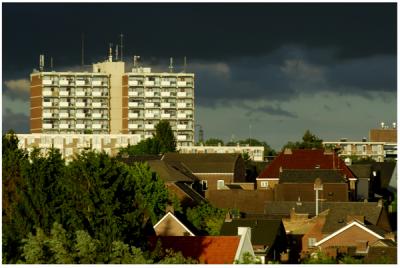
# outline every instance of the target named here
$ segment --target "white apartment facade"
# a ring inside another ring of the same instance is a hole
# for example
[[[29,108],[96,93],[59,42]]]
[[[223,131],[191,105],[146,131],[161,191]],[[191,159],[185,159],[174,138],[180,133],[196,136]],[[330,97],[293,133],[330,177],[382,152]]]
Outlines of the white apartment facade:
[[[31,81],[31,133],[59,134],[138,134],[143,139],[151,137],[155,131],[156,124],[163,119],[168,120],[176,136],[177,144],[186,146],[194,144],[194,73],[178,73],[168,72],[162,73],[152,72],[151,68],[134,68],[129,72],[125,72],[125,62],[119,61],[113,62],[111,55],[108,61],[93,64],[93,72],[35,72],[30,75]]]

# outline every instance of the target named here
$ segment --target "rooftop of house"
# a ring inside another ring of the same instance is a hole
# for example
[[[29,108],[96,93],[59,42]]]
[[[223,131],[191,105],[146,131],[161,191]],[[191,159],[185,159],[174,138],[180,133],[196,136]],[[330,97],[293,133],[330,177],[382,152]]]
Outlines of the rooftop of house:
[[[170,236],[156,237],[154,236],[149,238],[153,248],[158,239],[161,243],[162,248],[167,249],[171,249],[175,251],[180,251],[184,257],[188,258],[189,257],[196,260],[203,264],[233,264],[235,260],[235,256],[240,243],[240,236]]]
[[[153,172],[156,172],[161,179],[166,182],[174,182],[178,181],[183,182],[193,182],[193,178],[188,176],[184,174],[179,170],[161,160],[151,160],[147,162]]]
[[[326,151],[322,149],[296,149],[292,150],[286,149],[278,155],[260,174],[257,178],[280,178],[281,172],[285,169],[332,169],[340,171],[347,178],[353,178],[355,177],[349,168],[345,165],[344,161],[339,158],[335,153]]]
[[[345,181],[342,174],[339,171],[330,169],[283,169],[282,174],[281,172],[279,183],[314,183],[317,178],[321,179],[322,183],[344,183]]]
[[[207,202],[205,198],[202,196],[195,190],[189,186],[184,182],[175,182],[175,185],[187,195],[198,204],[202,203],[203,202]]]
[[[372,168],[371,164],[353,164],[349,166],[350,170],[355,174],[357,178],[370,178],[372,172]]]
[[[272,247],[277,237],[284,227],[280,219],[234,219],[230,222],[224,222],[221,228],[220,233],[222,235],[233,235],[237,233],[239,227],[251,227],[251,241],[253,245],[260,245],[267,246],[270,248]]]
[[[397,246],[391,246],[389,247],[369,247],[368,253],[364,259],[364,263],[367,264],[380,264],[378,263],[387,264],[397,264]]]
[[[194,173],[233,173],[235,168],[236,162],[242,156],[239,154],[221,154],[217,153],[209,154],[188,154],[170,153],[166,153],[161,159],[169,164],[174,165],[180,164],[185,167],[189,170]]]

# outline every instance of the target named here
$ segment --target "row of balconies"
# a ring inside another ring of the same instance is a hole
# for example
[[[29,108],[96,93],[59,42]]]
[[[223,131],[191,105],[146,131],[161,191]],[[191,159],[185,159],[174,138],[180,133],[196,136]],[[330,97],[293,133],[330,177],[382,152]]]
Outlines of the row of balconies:
[[[128,129],[143,129],[143,128],[147,130],[154,130],[155,128],[155,124],[145,124],[133,123],[129,123],[128,125]],[[189,125],[181,124],[177,124],[176,127],[177,130],[192,130]]]
[[[171,87],[192,87],[193,85],[193,83],[192,82],[182,81],[161,81],[157,83],[154,81],[144,80],[146,81],[134,80],[129,80],[128,85],[131,86],[152,86]]]
[[[108,129],[108,126],[105,124],[98,124],[94,123],[90,125],[86,124],[78,123],[73,126],[72,124],[64,123],[60,123],[57,125],[59,126],[48,123],[45,123],[42,125],[43,129],[69,129],[73,128],[78,129]]]
[[[175,103],[161,103],[161,108],[173,108],[177,107],[178,108],[192,108],[192,103],[177,103],[175,107]],[[143,103],[135,102],[134,101],[130,101],[127,106],[133,108],[137,107],[139,108],[143,108]],[[144,105],[145,108],[153,108],[158,107],[159,103],[149,102],[145,102]]]
[[[128,96],[133,97],[161,97],[171,97],[188,98],[192,98],[193,96],[193,94],[192,93],[184,92],[176,92],[178,93],[172,92],[160,92],[148,91],[143,94],[143,92],[133,91],[129,91],[128,94]]]
[[[76,91],[74,95],[71,91],[59,91],[57,95],[57,93],[50,90],[45,90],[41,93],[46,97],[64,97],[73,96],[82,97],[86,96],[99,97],[108,97],[108,92],[94,91],[91,92],[91,93],[84,91]]]
[[[170,118],[174,118],[175,117],[179,119],[191,119],[192,117],[192,115],[184,113],[178,113],[175,115],[167,113],[153,113],[149,112],[144,114],[144,118],[158,118],[160,117],[164,119]],[[128,118],[142,118],[143,116],[138,113],[130,112],[128,114]]]
[[[81,102],[76,102],[75,104],[68,102],[58,102],[60,103],[54,102],[48,102],[44,101],[43,103],[43,107],[71,107],[90,108],[108,108],[108,106],[106,103],[96,102],[89,103]]]
[[[108,82],[107,80],[101,81],[103,80],[91,80],[93,81],[86,80],[75,80],[75,81],[72,79],[68,80],[64,79],[57,80],[45,79],[41,83],[45,86],[58,86],[56,85],[63,86],[108,86]]]

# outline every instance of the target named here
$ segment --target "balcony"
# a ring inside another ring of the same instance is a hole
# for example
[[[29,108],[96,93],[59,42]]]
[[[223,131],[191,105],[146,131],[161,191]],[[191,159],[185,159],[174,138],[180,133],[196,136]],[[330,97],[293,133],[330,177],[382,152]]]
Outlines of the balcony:
[[[154,81],[144,81],[144,85],[147,86],[154,86]]]
[[[145,102],[145,107],[148,108],[154,108],[154,103],[150,102],[146,103]]]
[[[60,91],[59,94],[59,96],[69,96],[69,91]]]
[[[53,127],[53,125],[52,124],[48,124],[44,123],[43,125],[43,129],[52,129]]]
[[[134,97],[138,96],[138,92],[136,91],[129,91],[128,94],[128,96]]]
[[[135,129],[139,128],[139,125],[137,124],[128,124],[128,128],[131,129]]]
[[[161,86],[170,86],[170,81],[161,81]]]
[[[129,102],[128,105],[130,107],[138,107],[138,102]]]
[[[59,105],[61,107],[69,107],[69,102],[60,102]]]
[[[43,102],[43,107],[52,107],[53,106],[52,102]]]
[[[101,108],[102,107],[102,103],[100,102],[93,102],[92,105],[93,108]]]
[[[44,90],[42,94],[44,95],[42,96],[52,96],[52,94],[53,92],[48,90]]]
[[[69,114],[67,113],[59,113],[59,117],[62,118],[68,118],[69,116]]]
[[[154,114],[152,113],[146,113],[145,116],[145,118],[154,118]]]
[[[59,80],[59,85],[61,86],[65,86],[69,85],[69,81],[67,80]]]
[[[154,92],[145,92],[145,97],[154,97]]]
[[[93,97],[101,97],[102,96],[102,92],[97,91],[93,91],[92,94]]]
[[[161,118],[170,118],[170,114],[168,114],[162,113],[161,116]]]
[[[177,135],[177,140],[180,141],[185,141],[186,139],[186,135]]]
[[[177,106],[179,108],[186,108],[187,106],[187,104],[185,103],[178,103]]]
[[[171,106],[171,104],[169,103],[161,103],[161,108],[170,108]]]
[[[52,80],[44,80],[42,81],[43,85],[52,85]]]
[[[171,93],[170,95],[170,92],[161,92],[161,97],[170,97]]]
[[[178,113],[177,116],[177,118],[184,119],[186,118],[186,114],[182,113]]]
[[[85,96],[85,91],[77,91],[76,90],[75,95],[80,97],[81,96]]]
[[[154,124],[145,124],[145,129],[154,129]]]
[[[138,81],[134,80],[130,80],[128,83],[129,86],[137,86],[138,85]]]
[[[178,81],[177,84],[178,87],[185,87],[186,85],[186,81]]]
[[[102,125],[100,124],[92,124],[92,129],[102,129]]]
[[[74,106],[79,107],[85,107],[86,105],[86,103],[84,102],[76,102],[76,105]]]
[[[52,118],[53,117],[53,113],[45,112],[43,112],[43,118]]]
[[[93,113],[92,116],[92,118],[102,118],[102,114],[100,113]]]
[[[61,123],[59,125],[60,130],[61,129],[68,129],[69,128],[69,124]]]
[[[139,114],[137,113],[129,113],[128,116],[128,118],[138,118],[139,116]]]
[[[83,80],[76,80],[76,86],[84,86],[85,85],[85,81]]]
[[[177,127],[178,130],[183,130],[187,129],[187,125],[183,124],[178,124]]]
[[[153,135],[149,134],[147,134],[143,137],[146,139],[151,138],[153,138]]]
[[[101,86],[102,85],[102,81],[101,81],[96,80],[92,81],[92,86]]]
[[[85,129],[85,124],[78,124],[77,122],[76,127],[76,129]]]
[[[186,97],[187,96],[186,92],[178,92],[177,95],[179,97]]]
[[[81,113],[77,112],[76,114],[76,118],[85,118],[85,113]]]

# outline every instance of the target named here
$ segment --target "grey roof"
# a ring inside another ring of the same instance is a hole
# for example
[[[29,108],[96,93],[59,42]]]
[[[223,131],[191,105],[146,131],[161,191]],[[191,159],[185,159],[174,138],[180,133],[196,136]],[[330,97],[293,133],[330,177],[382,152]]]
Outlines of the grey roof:
[[[251,227],[251,241],[253,245],[264,245],[270,248],[272,247],[274,243],[276,238],[279,234],[281,230],[280,228],[284,228],[281,219],[256,219],[252,220],[246,219],[235,219],[230,222],[224,222],[222,226],[220,231],[220,235],[237,235],[238,231],[238,227]]]
[[[344,219],[344,223],[346,223],[347,215],[360,215],[365,216],[366,221],[372,224],[376,225],[382,211],[383,207],[378,206],[378,202],[319,202],[319,211],[321,212],[329,209],[335,213],[329,213],[326,220],[327,221],[330,214],[332,219],[338,221],[335,219],[341,217]],[[293,207],[297,213],[306,213],[311,216],[315,216],[315,202],[310,202],[282,201],[265,201],[264,213],[267,215],[279,215],[284,217],[288,217],[291,211]]]
[[[346,181],[337,170],[319,169],[284,169],[280,175],[279,183],[313,183],[319,177],[323,183],[343,183]]]
[[[386,189],[387,188],[392,177],[392,175],[395,170],[396,162],[377,162],[372,164],[372,170],[375,171],[379,171],[380,177],[380,181],[381,185],[380,185],[382,189]]]
[[[238,158],[241,157],[240,154],[221,154],[217,153],[209,154],[193,154],[167,153],[163,156],[162,160],[170,164],[175,164],[175,165],[180,163],[194,173],[234,173],[235,165]]]
[[[150,160],[160,160],[161,158],[161,156],[155,155],[140,155],[136,156],[131,156],[125,157],[121,156],[117,157],[117,160],[121,161],[129,165],[131,165],[137,162],[146,162]]]
[[[197,192],[192,188],[185,183],[183,182],[175,182],[175,185],[179,187],[182,191],[199,204],[202,202],[207,202],[206,199]]]
[[[153,172],[156,172],[157,174],[163,181],[168,182],[174,182],[178,181],[189,182],[193,182],[192,178],[184,174],[178,170],[162,161],[163,160],[151,160],[147,162]]]
[[[372,165],[370,164],[353,164],[349,166],[350,170],[354,173],[357,178],[370,178],[372,170]]]

